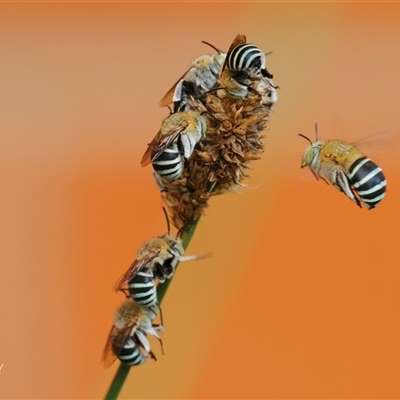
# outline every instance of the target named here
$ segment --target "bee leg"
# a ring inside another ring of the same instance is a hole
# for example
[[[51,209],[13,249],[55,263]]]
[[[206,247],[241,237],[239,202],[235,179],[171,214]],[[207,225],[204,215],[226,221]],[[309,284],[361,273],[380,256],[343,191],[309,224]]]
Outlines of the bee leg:
[[[327,179],[322,176],[320,176],[323,181],[327,184],[329,185],[330,183]],[[342,190],[340,188],[337,189]],[[318,181],[318,178],[317,179]]]
[[[184,170],[186,170],[190,173],[189,163],[189,159],[188,159],[184,157],[183,156]]]
[[[160,342],[161,352],[164,356],[164,351],[162,339],[160,338],[158,338],[159,342]]]
[[[160,317],[161,323],[161,324],[157,326],[159,326],[163,327],[164,323],[163,322],[163,316],[161,307],[159,303],[157,301],[157,307],[159,310]]]
[[[260,95],[260,93],[255,89],[250,86],[247,87],[247,88],[249,92],[254,93],[252,94]]]
[[[151,358],[156,361],[157,361],[157,359],[152,351],[150,350],[148,354],[149,354],[150,358]]]
[[[344,173],[344,172],[340,170],[338,171],[334,171],[333,176],[334,174],[334,180],[331,181],[335,183],[334,186],[336,187],[341,191],[350,199],[354,202],[360,207],[362,207],[360,202],[358,198],[355,196],[351,187],[350,182],[348,178]]]
[[[186,234],[191,228],[194,224],[195,222],[195,218],[192,219],[185,222],[182,226],[178,231],[177,233],[177,237],[182,238],[184,234]]]
[[[124,294],[127,299],[131,298],[130,297],[130,294],[128,289],[124,289],[120,288],[121,289],[117,289],[120,291]]]
[[[273,77],[273,75],[265,68],[266,69],[261,69],[261,72],[262,76],[266,77],[267,78],[272,79]]]

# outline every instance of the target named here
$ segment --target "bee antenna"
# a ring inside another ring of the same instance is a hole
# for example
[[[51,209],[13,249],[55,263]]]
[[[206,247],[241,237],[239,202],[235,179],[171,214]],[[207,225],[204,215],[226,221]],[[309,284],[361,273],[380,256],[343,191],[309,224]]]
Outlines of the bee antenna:
[[[162,207],[164,214],[166,218],[167,224],[167,233],[170,234],[170,224],[168,215],[166,210],[165,207]]]
[[[318,125],[319,124],[315,123],[315,128],[316,140],[318,140]]]
[[[218,90],[225,89],[224,87],[216,87],[218,88],[211,89],[206,92],[209,93],[214,92]]]
[[[216,118],[207,110],[204,111],[199,114],[202,115],[206,114],[215,121],[217,122],[221,122]]]
[[[173,111],[169,105],[167,105],[168,108],[170,112],[170,115],[173,114]]]
[[[265,54],[265,56],[267,56],[271,54],[273,54],[273,52],[271,51],[263,54]]]
[[[223,52],[221,50],[217,48],[213,45],[205,41],[201,41],[202,43],[207,45],[214,49],[216,51],[220,54]]]
[[[312,145],[312,141],[306,136],[300,133],[298,135],[301,137],[305,138],[306,140],[310,142],[311,146]]]

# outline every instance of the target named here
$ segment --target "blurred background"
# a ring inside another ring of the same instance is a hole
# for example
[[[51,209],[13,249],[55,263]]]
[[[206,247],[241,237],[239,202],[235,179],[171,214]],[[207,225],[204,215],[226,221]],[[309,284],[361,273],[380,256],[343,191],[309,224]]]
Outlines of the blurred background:
[[[376,210],[361,209],[333,188],[314,180],[310,172],[299,168],[306,141],[296,135],[301,132],[314,139],[314,122],[318,122],[320,137],[352,141],[399,127],[400,3],[357,3],[191,3],[1,3],[0,8],[0,253],[1,261],[0,284],[0,397],[5,398],[103,398],[118,367],[118,362],[105,371],[99,363],[115,309],[124,297],[111,291],[118,277],[129,267],[143,241],[167,231],[159,194],[153,182],[151,167],[140,169],[140,158],[169,110],[158,108],[159,100],[195,58],[210,51],[200,40],[205,40],[226,51],[238,32],[266,52],[274,51],[267,59],[268,70],[273,73],[280,97],[269,123],[264,158],[252,164],[247,190],[213,199],[188,250],[188,254],[214,253],[213,258],[180,265],[163,305],[165,355],[161,356],[158,343],[152,342],[158,361],[132,369],[120,397],[126,398],[400,398],[400,279],[398,245],[400,178],[398,140],[386,144],[386,152],[368,153],[384,170],[388,181],[388,194]]]

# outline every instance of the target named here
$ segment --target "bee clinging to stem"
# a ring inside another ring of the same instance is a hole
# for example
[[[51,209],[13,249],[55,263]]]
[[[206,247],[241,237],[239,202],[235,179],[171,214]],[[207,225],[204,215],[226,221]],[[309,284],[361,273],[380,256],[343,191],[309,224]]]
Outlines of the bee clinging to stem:
[[[207,127],[206,121],[199,111],[188,110],[190,111],[172,113],[164,119],[160,129],[154,138],[150,143],[142,158],[141,163],[142,168],[152,162],[154,170],[162,177],[169,180],[174,180],[179,178],[183,170],[183,162],[182,157],[189,159],[193,152],[196,144],[204,137]]]
[[[156,337],[160,342],[162,350],[162,342],[159,334],[163,333],[163,329],[162,325],[157,325],[152,322],[156,316],[156,307],[143,307],[131,299],[127,299],[118,307],[114,315],[114,322],[106,342],[102,357],[102,363],[105,368],[110,367],[117,357],[123,362],[130,365],[138,365],[143,363],[149,357],[157,360],[154,354],[151,350],[146,335],[150,334]]]
[[[298,135],[309,141],[310,145],[303,154],[301,167],[309,167],[317,180],[321,177],[325,182],[330,183],[360,207],[363,205],[369,209],[374,209],[385,196],[387,183],[381,168],[377,164],[367,157],[354,145],[340,140],[331,140],[325,141],[318,139],[317,123],[315,126],[316,137],[316,141],[312,142],[309,138],[302,134]]]
[[[218,54],[210,55],[204,55],[197,58],[192,62],[189,68],[164,96],[159,103],[160,107],[166,106],[172,103],[174,104],[174,112],[181,111],[186,111],[191,108],[188,103],[191,98],[197,99],[203,102],[205,94],[210,90],[214,88],[218,81],[221,68],[225,60],[226,54],[208,42],[203,41],[201,42],[215,49]]]
[[[170,234],[170,227],[168,217],[164,207],[163,209],[167,222],[168,230],[166,234],[150,239],[143,244],[139,249],[135,260],[129,268],[118,280],[114,287],[115,291],[121,291],[125,292],[127,288],[131,297],[138,303],[143,306],[153,306],[158,304],[156,288],[156,279],[161,283],[172,277],[179,262],[201,259],[208,256],[208,254],[200,256],[193,255],[187,256],[183,256],[184,250],[181,239]]]

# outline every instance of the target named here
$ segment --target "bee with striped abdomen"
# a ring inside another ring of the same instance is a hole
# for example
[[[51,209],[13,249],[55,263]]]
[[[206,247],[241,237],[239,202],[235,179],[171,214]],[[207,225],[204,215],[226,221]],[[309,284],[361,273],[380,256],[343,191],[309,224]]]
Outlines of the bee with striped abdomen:
[[[321,178],[328,183],[330,183],[360,207],[363,205],[369,209],[375,208],[385,195],[387,182],[381,169],[377,164],[367,157],[354,145],[340,140],[333,140],[323,141],[318,139],[317,126],[316,127],[316,141],[313,142],[307,137],[302,134],[298,135],[309,141],[310,145],[305,151],[302,160],[301,168],[308,166],[317,179]]]
[[[225,60],[226,54],[207,42],[202,41],[202,43],[206,44],[216,50],[218,54],[212,55],[204,55],[197,58],[192,62],[189,68],[164,96],[159,103],[160,107],[169,106],[172,102],[174,105],[174,112],[181,111],[186,111],[190,109],[189,101],[192,97],[201,101],[204,102],[205,94],[216,86],[220,74],[221,68]]]
[[[139,249],[135,260],[129,268],[117,282],[114,287],[116,291],[120,290],[123,291],[128,290],[131,297],[138,303],[143,306],[153,306],[158,304],[155,278],[161,283],[172,277],[179,262],[194,260],[206,257],[208,255],[198,256],[194,255],[188,256],[183,256],[184,250],[182,244],[182,240],[168,233],[163,235],[150,239],[142,245]]]
[[[154,170],[165,179],[172,180],[178,179],[181,175],[183,170],[183,162],[182,157],[189,159],[193,152],[196,144],[204,137],[207,127],[205,118],[199,112],[190,110],[185,112],[179,112],[173,113],[164,119],[160,129],[149,145],[141,160],[142,168],[152,162]]]
[[[245,35],[238,34],[235,38],[230,47],[226,56],[225,62],[222,68],[220,80],[223,87],[233,99],[237,99],[246,97],[249,91],[255,91],[251,86],[253,82],[264,78],[269,79],[273,78],[266,68],[265,58],[265,54],[254,45],[248,43]]]
[[[156,316],[156,309],[159,305],[152,307],[144,307],[140,305],[132,299],[126,299],[117,309],[114,316],[114,321],[105,346],[102,357],[102,362],[105,368],[111,366],[115,359],[119,358],[121,362],[131,365],[139,365],[146,361],[146,359],[150,357],[156,360],[156,358],[151,350],[146,334],[150,334],[156,337],[160,341],[162,349],[162,342],[159,334],[163,334],[163,329],[162,325],[157,325],[152,322]]]
[[[135,260],[123,276],[119,279],[114,287],[115,291],[122,290],[127,287],[131,297],[138,303],[144,306],[152,306],[158,304],[155,280],[157,278],[161,283],[172,276],[179,261],[186,260],[182,255],[184,251],[181,240],[169,234],[165,234],[148,240],[139,249]]]

